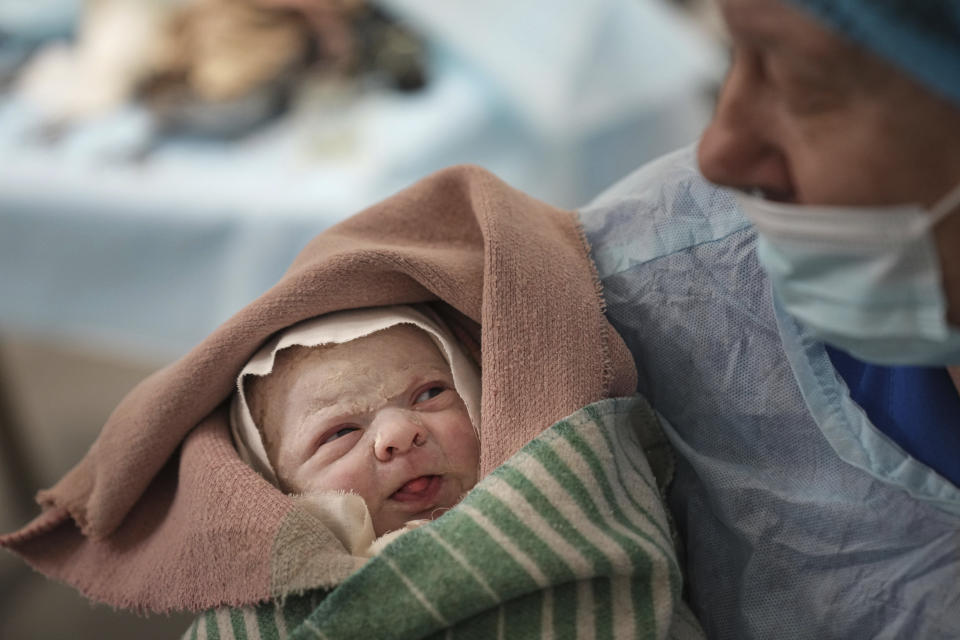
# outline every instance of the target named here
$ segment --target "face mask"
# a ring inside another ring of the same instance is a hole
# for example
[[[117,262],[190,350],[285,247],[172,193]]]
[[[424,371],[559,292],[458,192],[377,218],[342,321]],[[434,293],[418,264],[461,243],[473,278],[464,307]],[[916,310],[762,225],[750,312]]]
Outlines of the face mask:
[[[867,207],[839,207],[788,205],[743,195],[738,196],[740,207],[758,230],[757,256],[771,279],[774,293],[786,310],[822,340],[844,350],[862,360],[879,364],[936,366],[960,364],[960,331],[946,324],[946,303],[937,253],[931,228],[960,204],[960,184],[928,212],[919,206]]]

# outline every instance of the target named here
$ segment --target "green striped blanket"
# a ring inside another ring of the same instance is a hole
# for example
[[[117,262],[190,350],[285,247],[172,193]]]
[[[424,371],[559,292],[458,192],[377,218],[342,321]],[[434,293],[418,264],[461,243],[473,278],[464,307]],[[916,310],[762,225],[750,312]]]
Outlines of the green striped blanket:
[[[332,591],[317,591],[246,609],[217,609],[199,616],[183,637],[209,639],[472,638],[703,638],[699,626],[680,598],[681,574],[660,492],[672,470],[669,449],[651,409],[643,399],[636,397],[605,400],[588,406],[549,428],[479,483],[458,506],[431,523],[400,536]]]

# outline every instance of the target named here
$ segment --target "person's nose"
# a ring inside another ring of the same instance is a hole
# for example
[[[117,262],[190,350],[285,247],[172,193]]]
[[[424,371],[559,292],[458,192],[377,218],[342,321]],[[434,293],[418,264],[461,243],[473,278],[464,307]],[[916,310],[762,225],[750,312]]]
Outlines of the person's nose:
[[[701,173],[713,183],[748,191],[759,189],[774,199],[791,200],[794,196],[788,158],[778,140],[779,132],[775,105],[772,101],[776,99],[775,89],[769,85],[762,63],[757,54],[743,49],[735,51],[731,66],[720,94],[713,118],[702,136],[698,149],[698,161]]]
[[[426,443],[427,439],[427,432],[420,417],[417,412],[398,408],[385,408],[378,412],[371,424],[374,437],[373,447],[375,456],[380,462],[386,462],[413,449]]]

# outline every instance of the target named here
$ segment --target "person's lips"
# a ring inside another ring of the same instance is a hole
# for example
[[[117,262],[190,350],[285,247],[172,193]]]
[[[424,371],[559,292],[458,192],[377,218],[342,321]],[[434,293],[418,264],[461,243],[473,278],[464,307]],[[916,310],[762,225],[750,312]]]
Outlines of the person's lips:
[[[401,502],[406,503],[424,504],[429,503],[438,495],[443,481],[441,476],[437,475],[427,475],[414,478],[408,481],[391,495],[391,499]]]

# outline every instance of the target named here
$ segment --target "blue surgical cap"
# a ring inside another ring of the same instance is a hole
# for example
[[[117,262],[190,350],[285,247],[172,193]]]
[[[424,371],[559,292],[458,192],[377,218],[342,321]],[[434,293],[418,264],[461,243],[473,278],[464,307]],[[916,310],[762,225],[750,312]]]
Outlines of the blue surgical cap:
[[[821,20],[843,35],[904,70],[929,88],[960,104],[960,0],[789,0],[795,4],[812,12]]]

